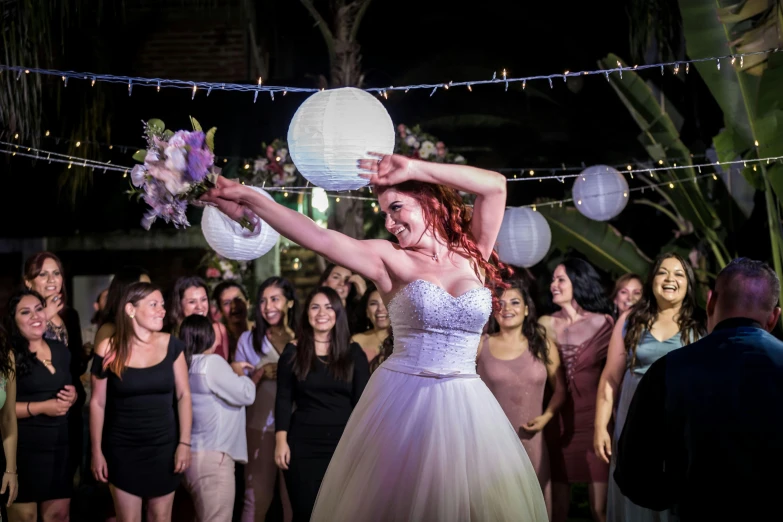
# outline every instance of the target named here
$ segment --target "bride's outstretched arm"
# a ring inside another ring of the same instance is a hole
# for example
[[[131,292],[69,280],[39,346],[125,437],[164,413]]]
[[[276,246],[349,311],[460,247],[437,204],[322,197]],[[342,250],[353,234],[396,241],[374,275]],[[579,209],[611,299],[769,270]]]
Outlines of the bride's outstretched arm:
[[[306,216],[280,204],[235,181],[220,177],[216,187],[206,193],[200,200],[215,205],[228,216],[238,220],[243,217],[245,209],[250,210],[279,233],[298,244],[322,255],[337,264],[350,269],[375,282],[380,287],[388,287],[389,277],[381,255],[392,247],[388,241],[378,240],[357,240],[336,231],[325,229]]]
[[[415,180],[428,183],[445,185],[460,191],[471,193],[476,195],[471,226],[471,231],[484,258],[488,259],[494,247],[504,213],[506,201],[506,178],[498,173],[469,166],[437,163],[411,159],[400,155],[383,156],[375,155],[380,160],[360,160],[360,167],[369,173],[365,176],[375,186],[391,186],[407,180]]]

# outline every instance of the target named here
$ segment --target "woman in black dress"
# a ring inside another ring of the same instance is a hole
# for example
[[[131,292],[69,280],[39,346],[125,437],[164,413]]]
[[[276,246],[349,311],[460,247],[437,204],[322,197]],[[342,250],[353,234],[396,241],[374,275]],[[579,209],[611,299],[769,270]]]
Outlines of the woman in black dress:
[[[9,507],[9,518],[13,521],[36,521],[40,515],[44,522],[68,520],[72,487],[72,475],[69,468],[69,445],[68,412],[76,401],[77,395],[71,379],[69,349],[60,342],[44,338],[47,321],[44,298],[35,291],[24,289],[13,295],[9,301],[8,328],[15,357],[17,382],[16,415],[18,419],[18,446],[17,455],[19,494],[16,502]]]
[[[162,332],[165,310],[161,292],[153,284],[140,282],[128,286],[115,319],[115,333],[97,346],[92,366],[92,393],[90,407],[90,420],[92,451],[92,470],[97,480],[110,484],[118,519],[124,522],[142,520],[142,501],[147,499],[147,521],[152,522],[170,521],[174,494],[183,473],[190,463],[190,446],[192,411],[187,366],[181,341]]]
[[[64,273],[61,260],[54,253],[43,251],[33,255],[26,260],[24,270],[24,282],[26,287],[39,293],[46,302],[45,312],[47,320],[45,338],[58,341],[65,345],[71,353],[70,366],[71,379],[77,394],[76,406],[70,410],[68,414],[71,474],[75,473],[80,463],[83,446],[84,427],[83,418],[83,410],[86,399],[85,390],[80,377],[86,372],[88,360],[83,341],[79,315],[75,309],[67,306],[67,296]]]
[[[288,344],[279,360],[275,414],[276,441],[275,462],[282,469],[292,506],[294,522],[309,521],[322,480],[347,422],[369,379],[369,368],[366,356],[358,344],[350,343],[346,313],[339,296],[332,288],[320,287],[313,291],[306,300],[296,344]]]

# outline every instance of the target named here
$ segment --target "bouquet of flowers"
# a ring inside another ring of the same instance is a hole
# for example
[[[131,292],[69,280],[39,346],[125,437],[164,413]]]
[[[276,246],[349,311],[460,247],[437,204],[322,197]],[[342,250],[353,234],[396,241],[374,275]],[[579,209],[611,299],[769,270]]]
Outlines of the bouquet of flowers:
[[[214,165],[214,139],[216,128],[211,129],[205,133],[198,122],[191,117],[193,131],[182,130],[174,132],[165,128],[165,124],[160,119],[152,119],[144,123],[147,148],[134,154],[133,158],[142,163],[132,169],[130,194],[144,200],[151,208],[145,214],[141,223],[144,228],[149,230],[153,222],[159,218],[174,224],[177,228],[190,226],[185,214],[188,204],[204,194],[209,188],[214,187],[220,169]],[[241,224],[247,228],[251,225],[248,221]]]

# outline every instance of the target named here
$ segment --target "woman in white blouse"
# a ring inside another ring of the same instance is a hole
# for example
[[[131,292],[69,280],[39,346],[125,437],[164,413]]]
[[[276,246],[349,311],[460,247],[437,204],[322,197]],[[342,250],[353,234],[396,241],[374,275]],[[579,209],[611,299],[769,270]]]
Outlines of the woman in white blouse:
[[[200,315],[192,315],[184,318],[178,334],[185,345],[185,355],[188,363],[193,409],[193,422],[191,442],[192,462],[185,475],[185,485],[191,495],[199,522],[231,522],[235,495],[235,462],[246,463],[248,458],[245,431],[245,407],[254,403],[256,387],[250,378],[244,376],[244,368],[253,368],[249,363],[238,362],[230,365],[223,357],[214,353],[215,334],[210,319]]]

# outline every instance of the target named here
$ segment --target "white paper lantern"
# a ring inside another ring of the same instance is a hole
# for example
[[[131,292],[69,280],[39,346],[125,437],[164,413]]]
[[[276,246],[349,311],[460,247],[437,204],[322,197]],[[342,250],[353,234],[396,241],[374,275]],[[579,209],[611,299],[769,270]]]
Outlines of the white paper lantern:
[[[623,175],[617,169],[604,165],[596,165],[585,169],[576,179],[573,186],[573,199],[576,207],[580,213],[591,219],[599,221],[606,221],[618,216],[628,203],[629,195],[629,186]]]
[[[216,208],[207,206],[204,210],[201,223],[202,232],[207,242],[213,250],[223,257],[238,261],[249,261],[257,259],[271,250],[277,243],[280,234],[262,220],[256,229],[252,232],[244,228],[238,223],[224,214]],[[273,199],[270,195],[259,187],[249,187],[268,198]]]
[[[548,222],[540,213],[527,208],[509,208],[505,212],[496,243],[498,255],[502,262],[517,266],[530,267],[541,261],[548,252],[551,242],[551,232]]]
[[[366,185],[369,181],[359,177],[358,159],[369,158],[368,152],[392,154],[395,143],[395,133],[392,121],[384,106],[372,95],[357,88],[340,88],[319,92],[309,97],[297,110],[291,122],[288,133],[289,154],[300,173],[313,184],[327,190],[354,190]]]

